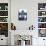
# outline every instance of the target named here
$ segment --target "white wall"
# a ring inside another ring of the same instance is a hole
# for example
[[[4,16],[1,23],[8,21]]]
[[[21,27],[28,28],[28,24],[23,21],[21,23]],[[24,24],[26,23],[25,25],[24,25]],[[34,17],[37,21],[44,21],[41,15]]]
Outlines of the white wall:
[[[34,25],[36,30],[38,26],[37,27],[37,23],[38,19],[37,21],[38,10],[37,12],[38,8],[38,3],[41,3],[39,2],[44,3],[46,2],[46,0],[11,0],[11,22],[14,23],[15,27],[16,25],[17,30],[26,30],[30,27],[28,26]],[[28,15],[27,16],[27,21],[19,21],[18,18],[18,10],[21,9],[27,9],[28,14],[27,12]]]
[[[19,30],[26,30],[30,27],[28,26],[34,25],[37,29],[37,20],[38,10],[37,12],[38,7],[38,3],[42,2],[46,2],[46,0],[38,0],[40,1],[36,0],[11,0],[11,22],[14,23],[18,31]],[[28,15],[27,16],[27,21],[19,21],[18,18],[18,10],[21,9],[27,9],[28,14],[27,12]]]
[[[17,29],[16,31],[18,30],[27,30],[29,26],[31,26],[33,24],[35,26],[35,31],[36,33],[35,34],[33,33],[34,35],[33,36],[38,36],[38,30],[37,30],[37,27],[38,27],[38,20],[37,20],[38,18],[37,17],[38,17],[38,3],[46,3],[46,0],[11,0],[11,22],[14,23],[15,26],[16,26]],[[27,9],[28,15],[27,15],[27,21],[20,21],[18,20],[18,11],[19,9]],[[40,43],[42,43],[43,44],[43,39],[42,38],[39,38],[37,37],[35,38],[35,37],[32,39],[33,40],[33,46],[42,46],[42,45],[40,45]],[[19,31],[18,32],[19,32]],[[42,40],[41,39],[42,39]],[[41,42],[40,42],[41,41]],[[39,44],[38,44],[39,43]]]
[[[17,30],[26,30],[30,26],[33,24],[35,25],[35,28],[37,24],[36,23],[37,23],[37,2],[31,0],[11,0],[11,22],[13,22],[16,25]],[[18,11],[19,9],[27,9],[27,13],[28,15],[27,15],[27,21],[20,21],[18,20]],[[36,25],[35,24],[36,24]]]

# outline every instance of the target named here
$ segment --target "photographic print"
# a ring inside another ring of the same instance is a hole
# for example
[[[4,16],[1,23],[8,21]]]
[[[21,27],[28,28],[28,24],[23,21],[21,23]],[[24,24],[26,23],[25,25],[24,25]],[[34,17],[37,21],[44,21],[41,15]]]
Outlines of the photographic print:
[[[18,20],[23,21],[23,20],[27,20],[27,10],[23,9],[19,9],[18,14]]]

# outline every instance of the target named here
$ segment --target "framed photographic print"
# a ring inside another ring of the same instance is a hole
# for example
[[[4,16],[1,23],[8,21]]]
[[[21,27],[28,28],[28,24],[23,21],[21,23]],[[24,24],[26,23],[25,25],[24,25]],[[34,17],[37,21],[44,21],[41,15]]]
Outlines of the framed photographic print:
[[[27,10],[23,9],[19,9],[18,14],[18,20],[22,21],[23,20],[27,20]]]
[[[46,29],[39,29],[39,37],[46,37]]]

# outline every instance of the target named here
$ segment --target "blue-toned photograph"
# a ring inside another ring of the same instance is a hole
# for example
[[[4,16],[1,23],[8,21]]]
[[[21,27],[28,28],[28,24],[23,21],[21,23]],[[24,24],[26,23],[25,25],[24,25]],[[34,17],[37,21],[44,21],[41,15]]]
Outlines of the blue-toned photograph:
[[[18,12],[18,20],[27,20],[27,10],[23,9],[20,9]]]

